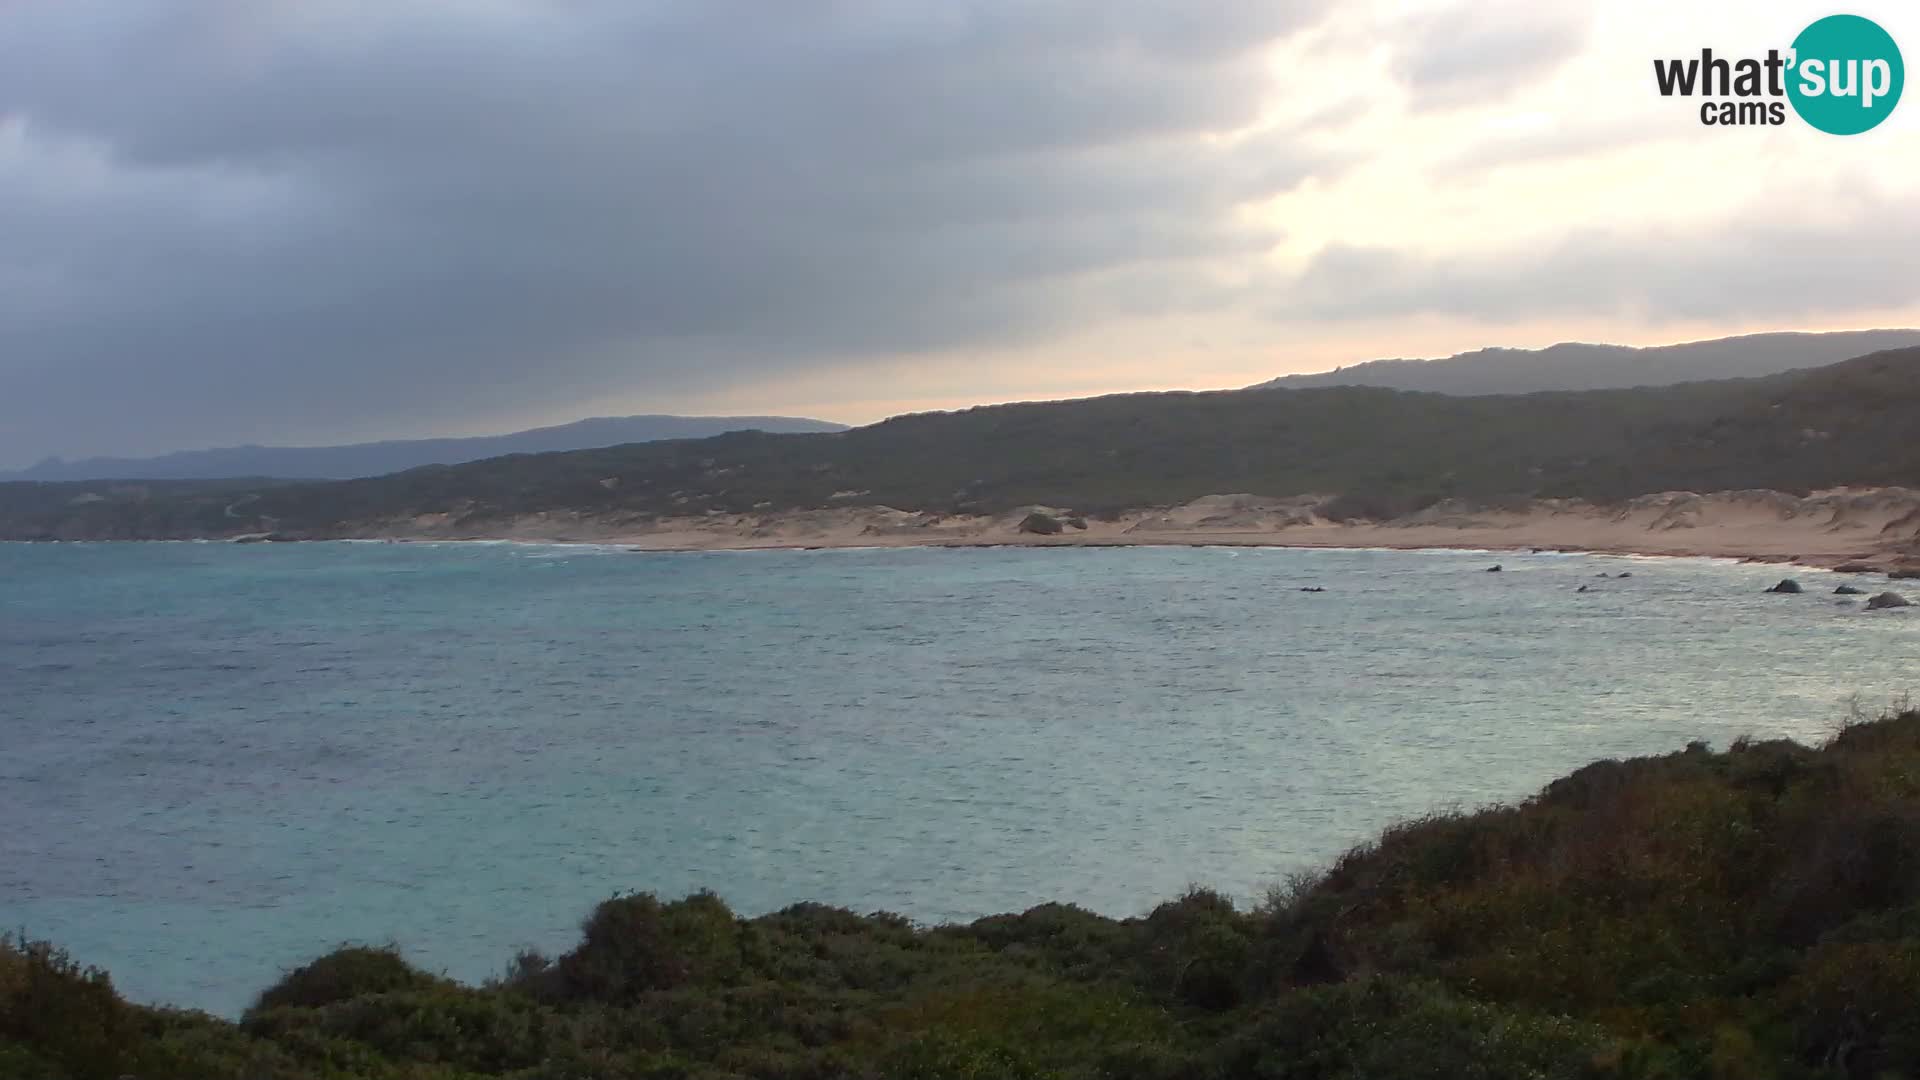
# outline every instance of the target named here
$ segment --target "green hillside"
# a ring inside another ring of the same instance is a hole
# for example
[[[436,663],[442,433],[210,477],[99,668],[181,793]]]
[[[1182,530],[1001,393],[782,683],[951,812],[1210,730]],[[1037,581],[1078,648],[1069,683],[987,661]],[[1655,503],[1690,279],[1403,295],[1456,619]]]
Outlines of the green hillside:
[[[1660,490],[1760,488],[1800,491],[1840,484],[1920,484],[1920,442],[1912,438],[1920,412],[1920,349],[1906,349],[1773,377],[1636,389],[1461,397],[1357,387],[1126,395],[908,416],[841,433],[774,435],[756,432],[541,455],[517,455],[356,481],[245,488],[257,497],[237,505],[233,487],[156,489],[129,496],[98,485],[0,485],[0,538],[179,537],[274,530],[298,536],[348,536],[403,515],[441,513],[478,532],[491,521],[537,511],[578,511],[629,520],[720,511],[742,513],[860,504],[949,512],[995,512],[1038,502],[1099,514],[1228,492],[1345,494],[1384,513],[1407,511],[1446,497],[1486,499],[1562,496],[1614,499]]]

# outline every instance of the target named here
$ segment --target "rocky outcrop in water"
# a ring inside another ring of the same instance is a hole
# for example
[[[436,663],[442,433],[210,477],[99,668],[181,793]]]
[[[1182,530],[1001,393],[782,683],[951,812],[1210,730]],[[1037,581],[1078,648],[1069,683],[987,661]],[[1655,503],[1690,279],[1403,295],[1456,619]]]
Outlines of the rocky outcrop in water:
[[[1877,610],[1908,607],[1912,604],[1901,595],[1891,592],[1884,592],[1870,598],[1866,605],[1867,610]]]

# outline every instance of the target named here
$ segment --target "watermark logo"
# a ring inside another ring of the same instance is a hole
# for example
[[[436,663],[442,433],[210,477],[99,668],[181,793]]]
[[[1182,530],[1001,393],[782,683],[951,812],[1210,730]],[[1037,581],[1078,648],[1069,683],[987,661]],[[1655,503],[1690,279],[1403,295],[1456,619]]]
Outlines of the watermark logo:
[[[1890,114],[1900,98],[1905,81],[1902,56],[1892,37],[1875,22],[1856,15],[1835,15],[1818,20],[1803,30],[1793,43],[1798,77],[1788,82],[1788,98],[1802,119],[1823,132],[1840,135],[1858,134],[1876,126]]]
[[[1860,134],[1877,126],[1895,109],[1904,87],[1904,65],[1900,50],[1890,35],[1874,21],[1855,15],[1832,15],[1816,21],[1799,33],[1786,53],[1770,48],[1764,58],[1730,58],[1715,55],[1708,47],[1696,58],[1654,60],[1655,83],[1662,96],[1700,97],[1699,121],[1706,126],[1782,125],[1786,122],[1789,106],[1804,122],[1821,131],[1838,135]]]

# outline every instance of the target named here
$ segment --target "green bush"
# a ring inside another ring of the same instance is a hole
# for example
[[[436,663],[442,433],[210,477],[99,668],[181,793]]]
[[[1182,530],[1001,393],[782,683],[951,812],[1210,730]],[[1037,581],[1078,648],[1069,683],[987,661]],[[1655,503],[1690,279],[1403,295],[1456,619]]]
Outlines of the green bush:
[[[143,1045],[136,1013],[116,996],[106,972],[76,963],[64,950],[20,937],[0,937],[0,1046],[6,1050],[0,1061],[10,1061],[27,1076],[51,1063],[48,1075],[63,1075],[78,1080],[117,1077],[135,1065]]]
[[[1805,1061],[1832,1069],[1847,1077],[1911,1076],[1920,1066],[1920,939],[1908,938],[1902,940],[1821,944],[1809,952],[1800,974],[1783,991],[1780,998],[1794,1027],[1799,1048]]]
[[[254,1011],[286,1007],[314,1008],[363,996],[430,987],[443,982],[412,967],[393,946],[349,946],[340,948],[290,972],[256,999]]]
[[[1460,998],[1441,987],[1423,982],[1370,978],[1285,996],[1224,1045],[1217,1066],[1221,1075],[1258,1080],[1427,1080],[1574,1080],[1609,1075],[1615,1049],[1612,1039],[1595,1027],[1562,1018],[1506,1010]]]
[[[1177,899],[1160,905],[1145,919],[1140,931],[1144,981],[1150,991],[1183,1004],[1214,1011],[1231,1009],[1243,1000],[1251,947],[1250,921],[1238,912],[1230,899],[1214,891],[1195,887]]]
[[[247,1031],[270,1042],[290,1043],[299,1040],[329,1048],[344,1043],[367,1049],[381,1060],[450,1064],[476,1073],[495,1074],[536,1065],[546,1057],[559,1025],[554,1016],[524,996],[484,992],[450,985],[426,989],[367,994],[316,1007],[256,1011],[247,1023]]]
[[[1132,947],[1132,936],[1125,925],[1070,904],[1043,904],[1021,913],[985,917],[963,927],[940,931],[981,945],[1000,956],[1025,962],[1044,969],[1075,978],[1108,977]]]
[[[891,1080],[1044,1080],[1059,1075],[1033,1064],[1019,1048],[995,1039],[935,1032],[917,1037],[890,1052],[885,1058],[882,1073]]]
[[[743,969],[739,925],[730,909],[713,893],[703,892],[665,905],[647,892],[613,898],[600,904],[584,924],[581,944],[554,963],[550,979],[536,987],[563,1000],[588,999],[612,1003],[630,1002],[646,992],[672,989],[696,983],[727,983],[738,979]]]

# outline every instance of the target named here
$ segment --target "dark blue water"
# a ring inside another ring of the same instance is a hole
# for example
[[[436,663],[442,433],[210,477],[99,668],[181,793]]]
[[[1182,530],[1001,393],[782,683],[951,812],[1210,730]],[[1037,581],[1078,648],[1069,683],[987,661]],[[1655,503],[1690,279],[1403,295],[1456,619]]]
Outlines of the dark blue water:
[[[234,1013],[281,970],[343,940],[396,940],[425,965],[471,980],[500,970],[516,947],[565,948],[586,909],[617,890],[714,888],[744,913],[811,899],[944,921],[1064,899],[1112,914],[1135,913],[1197,881],[1249,896],[1288,872],[1318,864],[1408,813],[1519,797],[1586,760],[1756,734],[1822,738],[1858,696],[1873,707],[1915,684],[1920,617],[1836,606],[1828,595],[1762,596],[1780,570],[1710,562],[1497,555],[1507,572],[1486,575],[1487,554],[1198,549],[930,550],[638,555],[613,549],[478,545],[68,545],[0,545],[0,924],[63,943],[134,996]]]

